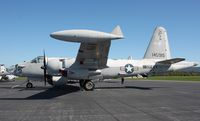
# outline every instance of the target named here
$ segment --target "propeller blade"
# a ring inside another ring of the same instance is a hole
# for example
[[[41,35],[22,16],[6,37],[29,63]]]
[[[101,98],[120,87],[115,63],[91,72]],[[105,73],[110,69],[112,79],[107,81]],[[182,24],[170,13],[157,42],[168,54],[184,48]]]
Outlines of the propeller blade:
[[[43,51],[44,55],[43,65],[44,73],[44,85],[46,86],[47,79],[47,75],[46,70],[47,69],[46,60],[45,50]]]

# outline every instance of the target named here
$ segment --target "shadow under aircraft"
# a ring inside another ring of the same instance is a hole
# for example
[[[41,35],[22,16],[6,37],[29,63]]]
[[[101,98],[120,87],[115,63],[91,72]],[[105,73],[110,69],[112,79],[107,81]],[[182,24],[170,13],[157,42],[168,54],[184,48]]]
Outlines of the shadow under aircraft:
[[[167,88],[165,87],[147,87],[133,86],[118,86],[116,87],[97,87],[94,89],[130,89],[143,90],[152,90],[156,88]]]
[[[60,87],[47,88],[49,87],[44,88],[40,87],[36,87],[31,89],[28,89],[20,87],[16,87],[16,89],[20,89],[17,91],[39,90],[45,90],[43,91],[38,93],[24,98],[0,98],[0,100],[44,100],[53,99],[60,96],[65,95],[72,93],[77,92],[81,90],[80,87],[71,85],[68,85]],[[96,89],[128,89],[145,90],[152,90],[158,88],[168,88],[166,87],[149,87],[133,86],[115,86],[113,87],[96,87]],[[7,87],[3,87],[1,88],[5,88]]]
[[[51,99],[64,95],[79,91],[80,89],[79,87],[70,85],[66,85],[66,86],[59,87],[47,88],[49,89],[44,88],[42,89],[47,89],[39,93],[32,95],[28,97],[22,98],[0,98],[0,100],[40,100]],[[39,86],[39,88],[36,87],[35,89],[33,87],[33,90],[42,90]],[[25,91],[26,89],[25,90],[23,89],[18,90],[21,91]]]

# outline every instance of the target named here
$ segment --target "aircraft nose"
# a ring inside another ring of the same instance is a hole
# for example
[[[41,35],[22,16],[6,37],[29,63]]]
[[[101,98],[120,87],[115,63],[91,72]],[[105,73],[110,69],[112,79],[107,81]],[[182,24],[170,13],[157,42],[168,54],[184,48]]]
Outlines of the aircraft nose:
[[[194,66],[197,66],[198,64],[199,63],[194,63]]]
[[[22,74],[22,70],[25,66],[26,65],[22,65],[16,64],[15,67],[14,74],[20,76]]]

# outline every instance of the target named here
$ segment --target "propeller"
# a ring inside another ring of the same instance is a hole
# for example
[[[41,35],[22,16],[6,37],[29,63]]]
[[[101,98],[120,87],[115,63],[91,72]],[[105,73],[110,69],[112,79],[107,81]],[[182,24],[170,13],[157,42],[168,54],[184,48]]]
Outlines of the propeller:
[[[41,67],[44,71],[44,84],[46,87],[47,77],[47,66],[46,61],[45,50],[43,51],[44,57],[43,62],[43,66]]]

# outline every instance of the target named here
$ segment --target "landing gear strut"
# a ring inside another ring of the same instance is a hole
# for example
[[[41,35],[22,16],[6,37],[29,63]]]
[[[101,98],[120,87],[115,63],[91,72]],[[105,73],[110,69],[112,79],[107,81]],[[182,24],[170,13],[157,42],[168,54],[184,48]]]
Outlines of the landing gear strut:
[[[84,85],[84,80],[79,80],[80,89],[83,91]]]
[[[28,80],[28,83],[26,84],[26,88],[33,88],[33,84]]]
[[[91,91],[94,90],[95,86],[95,84],[90,80],[79,80],[79,82],[81,89],[83,89],[87,91]]]
[[[124,77],[122,77],[121,80],[121,84],[124,84]]]

